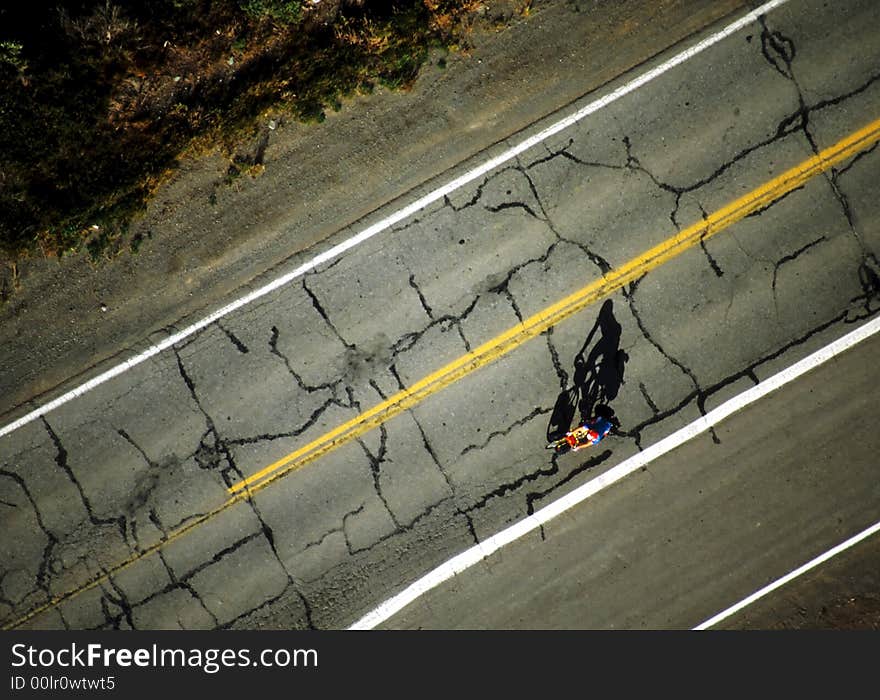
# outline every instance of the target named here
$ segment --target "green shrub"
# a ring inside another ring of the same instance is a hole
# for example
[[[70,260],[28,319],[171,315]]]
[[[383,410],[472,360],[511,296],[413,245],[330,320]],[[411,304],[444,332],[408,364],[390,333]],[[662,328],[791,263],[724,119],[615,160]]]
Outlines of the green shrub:
[[[302,16],[302,3],[297,0],[240,0],[240,6],[246,14],[255,19],[268,19],[280,25],[287,26],[297,24]]]

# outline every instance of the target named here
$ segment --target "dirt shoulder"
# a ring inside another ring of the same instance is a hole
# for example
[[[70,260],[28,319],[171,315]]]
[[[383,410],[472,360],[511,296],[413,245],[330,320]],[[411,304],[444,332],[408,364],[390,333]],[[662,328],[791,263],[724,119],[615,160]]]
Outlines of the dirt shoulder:
[[[707,25],[748,4],[740,0],[680,0],[601,3],[565,0],[536,2],[527,15],[514,13],[515,5],[490,3],[472,35],[468,52],[432,55],[409,92],[380,90],[348,101],[319,124],[303,124],[282,117],[260,124],[252,142],[240,145],[242,154],[260,152],[264,168],[259,176],[228,177],[229,159],[219,153],[183,162],[175,177],[158,191],[132,232],[143,240],[139,250],[95,265],[86,253],[57,259],[28,258],[17,267],[17,291],[0,310],[0,412],[6,422],[141,349],[172,329],[193,321],[294,264],[303,254],[360,226],[382,208],[413,197],[432,181],[441,183],[462,163],[636,66]]]

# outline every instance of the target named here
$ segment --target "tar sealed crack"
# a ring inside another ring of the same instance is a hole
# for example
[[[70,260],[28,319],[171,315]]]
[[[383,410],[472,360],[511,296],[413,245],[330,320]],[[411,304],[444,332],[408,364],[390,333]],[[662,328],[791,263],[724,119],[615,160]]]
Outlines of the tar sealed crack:
[[[55,461],[57,465],[74,485],[91,523],[97,526],[115,526],[119,531],[123,539],[127,542],[126,534],[127,530],[125,516],[120,516],[113,518],[101,518],[96,515],[90,500],[86,495],[81,483],[68,463],[68,454],[56,432],[52,428],[44,416],[42,422],[50,438],[56,449]]]
[[[59,543],[59,539],[46,525],[32,493],[23,478],[19,475],[6,470],[0,470],[0,476],[8,478],[16,483],[30,504],[39,527],[46,539],[46,544],[43,550],[40,562],[37,569],[35,585],[48,597],[50,593],[50,584],[51,564],[56,547]],[[4,571],[3,576],[8,573]]]
[[[324,309],[315,293],[310,289],[306,283],[305,277],[302,282],[302,287],[310,299],[313,307],[326,324],[339,340],[346,348],[354,348],[354,345],[345,340],[345,339],[331,320],[326,310]]]
[[[369,464],[375,492],[377,496],[383,504],[396,528],[399,529],[401,525],[392,509],[389,505],[382,491],[381,484],[381,464],[387,460],[387,429],[384,423],[379,425],[380,437],[380,441],[378,449],[375,454],[367,447],[363,440],[357,438],[358,443],[367,457]]]
[[[425,297],[417,283],[415,281],[415,275],[411,273],[408,280],[411,288],[413,288],[417,294],[420,301],[421,305],[429,319],[433,321],[434,317],[433,312]]]
[[[488,446],[491,441],[496,438],[506,436],[515,428],[526,424],[538,416],[550,413],[552,409],[537,407],[527,415],[515,421],[505,428],[491,433],[482,444],[475,444],[469,445],[462,450],[461,456],[475,450],[481,450]]]
[[[249,350],[245,344],[231,331],[227,329],[224,325],[217,321],[216,325],[220,328],[230,341],[240,353],[245,354],[249,352]]]

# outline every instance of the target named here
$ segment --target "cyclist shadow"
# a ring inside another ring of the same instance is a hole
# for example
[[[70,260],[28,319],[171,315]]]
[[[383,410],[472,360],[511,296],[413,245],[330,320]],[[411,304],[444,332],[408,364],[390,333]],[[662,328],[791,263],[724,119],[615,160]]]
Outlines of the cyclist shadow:
[[[552,411],[547,431],[547,441],[559,440],[570,428],[577,412],[582,422],[596,413],[603,414],[610,418],[613,414],[609,405],[617,396],[624,381],[625,365],[629,358],[626,352],[619,348],[622,327],[614,317],[613,302],[609,298],[602,306],[596,321],[574,359],[574,370],[571,380],[571,386],[560,393]]]

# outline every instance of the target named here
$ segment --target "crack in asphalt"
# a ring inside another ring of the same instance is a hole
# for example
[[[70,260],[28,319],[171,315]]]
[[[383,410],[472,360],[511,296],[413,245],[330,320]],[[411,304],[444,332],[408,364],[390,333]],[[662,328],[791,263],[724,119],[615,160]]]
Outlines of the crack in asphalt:
[[[556,492],[560,488],[574,479],[581,474],[590,470],[598,466],[609,459],[613,454],[611,450],[605,450],[605,451],[580,463],[569,471],[564,477],[547,489],[540,491],[534,491],[526,493],[525,497],[526,505],[526,511],[528,515],[534,515],[534,504],[541,499]],[[553,474],[558,473],[558,455],[553,454],[552,463],[554,469]],[[540,527],[540,535],[543,542],[546,538],[543,522]]]
[[[807,185],[802,185],[788,191],[766,205],[755,210],[744,217],[745,218],[755,218],[759,217],[769,209],[780,203],[793,194],[804,190]]]
[[[545,477],[555,476],[560,473],[557,454],[552,454],[549,466],[539,468],[532,472],[526,473],[511,481],[501,484],[472,504],[465,512],[469,514],[486,506],[490,500],[512,493],[524,485]],[[545,495],[554,491],[587,469],[595,467],[609,459],[613,454],[610,449],[589,459],[566,474],[563,479],[556,483],[546,491]],[[531,504],[535,499],[526,494],[526,503],[528,514],[532,515]]]
[[[803,345],[815,336],[840,323],[849,325],[869,319],[880,310],[880,302],[876,309],[858,314],[853,314],[853,308],[847,309],[810,329],[800,336],[768,353],[746,367],[707,387],[691,392],[675,405],[665,410],[660,410],[652,417],[625,431],[621,431],[623,435],[634,438],[639,449],[643,449],[641,442],[641,434],[646,428],[659,423],[682,410],[695,401],[702,415],[706,413],[705,404],[712,396],[732,384],[744,378],[750,379],[756,386],[759,382],[755,369],[778,358],[797,347]],[[865,301],[865,295],[859,295],[851,300],[851,305]]]
[[[141,509],[146,508],[160,480],[163,469],[160,464],[150,459],[143,448],[137,444],[131,436],[123,429],[116,429],[117,434],[130,443],[142,457],[147,465],[147,469],[138,472],[135,483],[130,496],[123,508],[124,514],[130,527],[134,548],[138,551],[143,551],[138,536],[138,514]],[[148,519],[155,525],[160,521],[154,508],[149,510]],[[165,528],[157,526],[164,535]]]
[[[201,446],[206,446],[205,437],[210,434],[214,445],[208,445],[209,457],[206,461],[200,461],[197,453],[196,460],[200,467],[215,471],[223,460],[229,465],[220,472],[227,487],[246,477],[237,466],[230,447],[235,445],[248,444],[266,439],[275,439],[279,436],[258,436],[249,438],[225,440],[217,430],[212,418],[204,408],[197,394],[195,384],[186,371],[179,353],[175,351],[181,376],[189,390],[193,399],[206,420],[208,431],[202,436]],[[259,533],[263,535],[268,543],[272,552],[288,579],[288,584],[284,590],[292,589],[301,602],[305,611],[308,628],[314,628],[311,606],[277,551],[272,529],[265,521],[254,499],[250,496],[246,500],[261,526]],[[301,430],[306,430],[332,402],[340,403],[334,397],[316,410]],[[230,549],[221,550],[221,555],[235,550],[247,542],[241,540]],[[243,616],[254,612],[263,606],[257,606],[231,621],[228,625]],[[208,561],[204,566],[216,563],[219,559],[215,558]],[[191,572],[180,579],[186,581],[194,574]],[[234,473],[234,477],[230,477],[229,473]]]
[[[280,336],[280,332],[277,326],[273,325],[270,330],[269,348],[271,354],[278,357],[283,361],[288,372],[293,378],[299,388],[309,394],[319,391],[330,391],[335,397],[341,380],[339,379],[321,384],[307,384],[303,379],[301,375],[294,370],[290,362],[289,358],[278,349],[278,343]]]
[[[266,433],[237,438],[230,438],[223,441],[224,446],[242,446],[298,437],[317,424],[325,412],[333,406],[358,409],[355,405],[345,403],[331,396],[316,408],[312,412],[304,422],[292,430],[275,433]]]
[[[411,288],[413,288],[417,294],[421,305],[429,319],[429,320],[433,321],[434,317],[432,309],[428,303],[422,291],[419,286],[415,281],[415,274],[410,274],[408,281]]]
[[[347,530],[343,526],[341,530],[344,536],[348,553],[352,556],[362,555],[368,553],[394,538],[413,532],[421,521],[429,518],[433,512],[448,503],[453,497],[445,497],[425,508],[422,512],[417,514],[410,523],[400,525],[390,532],[381,536],[368,546],[356,548],[350,541]],[[311,584],[319,582],[331,573],[329,569],[307,582]],[[318,541],[320,541],[333,534],[340,532],[340,528],[335,528],[325,533]],[[463,511],[456,511],[452,517],[463,515]],[[353,517],[354,513],[349,512],[346,517]]]
[[[254,499],[250,497],[247,501],[251,507],[261,526],[261,531],[269,546],[274,557],[285,574],[287,579],[287,584],[279,596],[284,595],[288,590],[292,590],[304,609],[308,629],[316,629],[313,619],[313,614],[310,601],[301,590],[301,584],[292,573],[277,550],[274,533],[272,529],[265,520]],[[261,606],[257,607],[238,616],[227,624],[232,624],[236,621],[259,610]]]
[[[45,417],[40,417],[47,433],[56,450],[55,463],[61,469],[76,488],[89,520],[94,526],[115,526],[120,533],[124,542],[128,545],[127,536],[127,525],[125,515],[114,518],[101,518],[96,515],[90,500],[86,495],[83,486],[68,463],[68,452],[64,447],[60,438],[47,421]]]
[[[785,77],[792,82],[797,92],[799,105],[798,111],[789,118],[792,125],[800,121],[798,128],[802,130],[814,153],[818,155],[820,150],[815,138],[809,129],[811,113],[831,106],[835,106],[852,97],[863,92],[880,79],[880,73],[872,75],[863,84],[848,92],[831,99],[821,101],[811,107],[807,105],[803,95],[803,91],[795,75],[793,64],[796,54],[796,48],[793,41],[778,31],[771,31],[767,25],[766,18],[762,17],[758,19],[762,27],[762,51],[766,59]],[[876,270],[880,265],[875,253],[868,247],[856,225],[849,199],[840,186],[839,179],[853,164],[878,147],[876,143],[856,154],[844,168],[840,169],[833,167],[822,175],[829,185],[834,196],[838,202],[853,237],[860,249],[862,257],[858,270],[860,282],[867,298],[865,309],[870,308],[870,298],[877,294],[879,280]],[[786,68],[781,67],[776,59],[778,55]]]
[[[409,411],[409,414],[416,426],[420,435],[422,442],[424,448],[441,474],[452,496],[456,495],[455,487],[447,471],[439,459],[435,450],[431,444],[420,422],[414,412]]]
[[[701,414],[705,416],[704,397],[705,392],[701,389],[700,384],[694,372],[683,363],[668,352],[663,347],[649,331],[636,306],[635,295],[637,289],[644,276],[643,276],[622,290],[623,295],[630,311],[643,337],[669,362],[683,373],[690,381],[694,387],[695,394],[698,398],[698,404]],[[718,443],[719,441],[713,427],[709,430],[714,442]]]
[[[487,447],[492,440],[498,437],[502,437],[507,435],[517,427],[527,424],[536,417],[547,414],[552,412],[552,409],[540,407],[535,407],[528,415],[516,420],[504,429],[493,431],[490,434],[482,444],[472,444],[467,446],[461,451],[460,456],[463,456],[468,453],[477,450],[481,450]]]
[[[35,518],[47,541],[43,551],[40,563],[37,569],[35,584],[38,589],[42,590],[46,597],[50,598],[50,592],[48,576],[51,571],[51,563],[55,548],[59,543],[59,538],[46,526],[37,503],[23,477],[15,473],[4,469],[0,469],[0,475],[14,481],[28,500],[34,513]],[[4,570],[2,575],[4,579],[8,571]]]
[[[705,233],[699,240],[700,247],[706,258],[711,268],[717,277],[722,277],[724,273],[720,266],[708,249],[705,242]]]
[[[555,329],[551,326],[543,335],[545,338],[553,367],[560,381],[560,389],[564,391],[568,387],[569,377],[568,372],[564,369],[557,349],[553,343],[552,338]]]
[[[204,602],[198,592],[186,581],[181,581],[168,563],[163,552],[159,550],[158,555],[171,582],[171,587],[164,590],[164,594],[172,590],[180,589],[187,592],[213,620],[215,628],[220,625],[219,620],[216,616]],[[150,597],[140,602],[145,603],[158,596],[158,594]],[[183,628],[185,627],[181,623],[178,615],[178,623]]]
[[[322,546],[325,541],[330,537],[336,534],[342,534],[347,550],[350,555],[358,553],[353,547],[348,537],[346,526],[348,518],[362,513],[366,507],[366,503],[362,503],[358,507],[343,514],[340,527],[328,530],[317,539],[307,543],[302,547],[301,552],[304,553],[312,548]]]
[[[564,237],[558,231],[544,205],[540,193],[528,170],[539,164],[560,155],[556,153],[525,166],[518,157],[516,164],[507,166],[485,177],[470,200],[460,206],[453,205],[449,198],[445,199],[446,203],[456,213],[478,204],[483,195],[486,185],[494,179],[511,172],[520,174],[526,183],[540,211],[535,211],[527,202],[514,200],[495,205],[482,205],[485,210],[495,213],[513,208],[521,209],[533,218],[545,224],[557,239],[547,247],[542,255],[523,261],[507,271],[502,279],[489,287],[488,292],[504,295],[521,323],[525,318],[516,299],[509,288],[511,280],[524,268],[533,264],[546,264],[550,256],[561,242],[577,246],[604,275],[610,272],[612,268],[608,261],[582,242]],[[508,196],[512,194],[512,190],[506,190]]]
[[[778,274],[781,266],[796,259],[802,254],[828,239],[824,235],[804,245],[792,253],[784,256],[777,261],[774,265],[771,288],[773,293],[774,305],[776,308],[776,314],[778,318],[777,284]]]
[[[331,320],[327,312],[323,307],[315,293],[308,287],[305,276],[302,281],[301,286],[310,299],[313,307],[342,344],[346,349],[355,349],[355,345],[347,341],[341,334],[335,325]]]
[[[699,241],[700,247],[716,277],[722,277],[724,273],[720,266],[708,249],[706,245],[705,239],[709,232],[708,225],[701,235]],[[708,222],[709,216],[708,214],[702,205],[698,203],[703,221]],[[681,229],[676,225],[680,233]]]
[[[190,457],[194,459],[199,468],[206,471],[219,472],[227,488],[234,480],[229,477],[229,471],[235,471],[228,447],[219,432],[213,419],[203,405],[197,393],[194,381],[188,374],[179,351],[174,349],[179,374],[188,390],[193,401],[205,420],[206,428],[200,439],[199,444],[195,451]],[[226,467],[220,467],[225,461]]]
[[[880,144],[880,142],[876,142],[870,147],[861,151],[851,158],[851,159],[847,165],[841,168],[832,168],[838,178],[842,176],[852,169],[852,167],[865,157],[875,152]]]
[[[233,332],[228,329],[218,320],[216,324],[221,331],[225,334],[230,341],[240,353],[245,354],[249,352],[248,348]]]
[[[388,503],[386,498],[382,491],[380,480],[381,478],[381,464],[387,460],[387,429],[384,423],[378,426],[379,432],[379,447],[375,454],[368,448],[363,439],[359,438],[356,441],[368,459],[374,490],[377,496],[384,506],[396,528],[400,528],[402,526]]]
[[[391,345],[390,351],[389,366],[393,365],[398,355],[411,349],[427,332],[436,327],[440,327],[441,332],[445,332],[453,327],[457,328],[459,336],[468,352],[472,349],[464,334],[460,324],[467,318],[477,305],[480,297],[478,294],[461,314],[444,314],[439,317],[429,313],[429,324],[419,330],[407,332]],[[418,296],[422,296],[420,291]]]
[[[194,599],[211,618],[214,624],[214,629],[228,629],[240,620],[261,610],[265,607],[281,600],[292,590],[303,605],[306,615],[306,622],[309,629],[315,629],[312,619],[312,613],[310,603],[300,591],[295,580],[280,557],[275,547],[273,531],[265,522],[255,505],[251,503],[252,508],[260,524],[260,529],[239,539],[217,552],[209,559],[188,570],[185,574],[178,576],[160,550],[159,556],[170,580],[169,584],[129,607],[133,610],[175,590],[184,590]],[[288,582],[280,592],[257,605],[244,611],[223,624],[190,582],[196,575],[217,563],[240,548],[262,537],[266,539],[274,556],[287,576]],[[129,617],[129,624],[134,628],[133,618]],[[117,590],[118,596],[123,591]]]
[[[290,589],[293,589],[296,595],[304,602],[306,601],[305,596],[290,583],[277,594],[269,598],[258,605],[238,615],[225,623],[220,625],[215,629],[220,630],[230,629],[241,620],[255,615],[261,611],[270,607],[279,602],[286,602],[286,598]],[[317,629],[311,619],[311,610],[307,606],[307,628],[311,630]]]
[[[422,442],[423,447],[430,457],[444,479],[452,495],[455,494],[454,486],[446,470],[441,463],[422,426],[415,412],[410,409],[406,413],[414,423],[419,432]],[[387,396],[375,381],[371,379],[370,384],[382,400],[387,400]],[[393,375],[397,380],[399,390],[406,390],[397,372],[393,364],[390,368]]]
[[[455,327],[462,342],[465,348],[466,352],[470,352],[472,348],[464,333],[461,323],[473,309],[477,302],[477,298],[460,316],[454,318],[449,315],[436,319],[432,307],[428,304],[427,300],[419,285],[416,283],[414,274],[410,274],[409,279],[409,285],[414,289],[418,296],[421,305],[432,324],[438,322],[442,324],[448,323]],[[392,359],[396,358],[396,353],[392,347]]]
[[[125,592],[117,585],[112,576],[108,575],[108,571],[104,570],[105,575],[107,575],[106,581],[109,583],[113,590],[114,595],[107,591],[105,585],[101,585],[102,594],[101,603],[104,614],[107,621],[113,629],[121,629],[121,619],[124,617],[130,629],[137,629],[134,623],[132,606]],[[107,603],[111,603],[120,609],[120,613],[116,616],[112,618],[107,607]]]
[[[660,411],[659,409],[650,396],[643,382],[639,381],[638,385],[642,396],[654,415],[656,416]]]
[[[257,538],[262,533],[258,531],[242,538],[214,555],[209,561],[201,563],[182,576],[177,575],[161,550],[157,553],[170,580],[169,584],[147,596],[133,605],[133,609],[144,606],[160,597],[177,590],[183,590],[189,593],[193,599],[197,601],[205,612],[212,618],[216,629],[219,625],[219,620],[206,604],[200,595],[192,586],[189,581],[201,571],[218,562],[223,558],[248,542]]]

